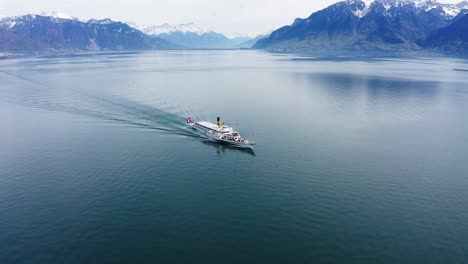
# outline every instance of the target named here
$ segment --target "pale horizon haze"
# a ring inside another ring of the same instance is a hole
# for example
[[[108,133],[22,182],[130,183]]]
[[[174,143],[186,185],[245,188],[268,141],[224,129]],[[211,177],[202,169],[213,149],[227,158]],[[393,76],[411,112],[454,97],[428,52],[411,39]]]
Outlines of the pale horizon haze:
[[[186,0],[159,1],[143,0],[122,1],[100,0],[87,0],[78,1],[64,0],[43,0],[39,1],[25,0],[0,0],[0,17],[4,17],[28,14],[36,14],[57,12],[82,19],[89,19],[94,18],[98,19],[109,18],[116,21],[129,22],[141,25],[179,24],[192,22],[204,28],[225,34],[230,37],[241,36],[254,36],[268,32],[284,25],[290,24],[298,17],[303,18],[338,1],[334,0],[318,1],[297,0],[283,1],[253,0],[224,1],[210,0],[200,0],[196,1]],[[461,1],[455,1],[439,0],[443,3],[456,3]]]

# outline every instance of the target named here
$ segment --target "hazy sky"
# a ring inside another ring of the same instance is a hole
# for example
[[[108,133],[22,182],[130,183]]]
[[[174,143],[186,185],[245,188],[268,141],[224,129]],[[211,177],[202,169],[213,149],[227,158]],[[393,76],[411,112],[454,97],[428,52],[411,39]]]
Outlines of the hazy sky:
[[[229,1],[217,0],[88,0],[0,0],[0,17],[27,14],[37,14],[54,11],[83,19],[96,18],[110,18],[114,20],[142,24],[152,24],[156,25],[165,23],[174,24],[193,22],[204,28],[211,29],[231,36],[240,35],[248,35],[253,36],[293,22],[296,17],[307,17],[312,13],[339,0],[325,0],[321,1],[303,0],[233,0]],[[440,0],[440,2],[453,2],[449,0]]]

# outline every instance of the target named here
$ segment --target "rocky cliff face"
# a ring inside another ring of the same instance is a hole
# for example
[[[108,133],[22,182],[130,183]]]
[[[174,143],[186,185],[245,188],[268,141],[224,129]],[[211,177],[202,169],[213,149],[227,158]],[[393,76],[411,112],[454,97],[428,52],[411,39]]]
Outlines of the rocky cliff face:
[[[32,51],[55,50],[87,50],[91,51],[112,50],[127,50],[146,49],[169,48],[173,47],[170,43],[159,38],[152,38],[124,23],[113,21],[109,19],[97,20],[81,21],[77,19],[66,19],[49,16],[31,15],[22,16],[0,19],[0,50],[13,51]]]
[[[435,31],[427,37],[423,44],[427,48],[434,49],[445,52],[450,52],[464,55],[468,55],[468,13],[454,23],[446,27],[439,29]]]

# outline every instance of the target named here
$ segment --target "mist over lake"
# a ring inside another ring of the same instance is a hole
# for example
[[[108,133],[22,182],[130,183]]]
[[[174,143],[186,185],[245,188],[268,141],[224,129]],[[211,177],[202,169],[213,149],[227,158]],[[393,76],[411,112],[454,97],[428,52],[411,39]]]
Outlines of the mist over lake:
[[[468,60],[444,57],[368,57],[364,54],[348,56],[308,56],[279,54],[248,50],[158,51],[12,57],[0,61],[0,263],[364,263],[468,263]],[[208,142],[186,125],[186,118],[215,123],[218,117],[258,144],[253,152]]]

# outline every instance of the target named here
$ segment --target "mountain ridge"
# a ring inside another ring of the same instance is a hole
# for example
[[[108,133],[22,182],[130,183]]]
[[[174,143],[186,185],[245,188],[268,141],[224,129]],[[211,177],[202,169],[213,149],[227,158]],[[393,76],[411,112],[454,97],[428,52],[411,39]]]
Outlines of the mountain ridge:
[[[148,35],[164,39],[185,48],[192,49],[235,49],[243,47],[243,44],[252,38],[238,37],[230,38],[223,34],[215,31],[202,28],[192,22],[188,23],[172,25],[168,24],[156,25],[143,25],[141,26],[135,25],[136,28]]]
[[[127,24],[109,19],[91,19],[87,21],[83,21],[75,18],[63,18],[51,16],[35,15],[24,15],[0,19],[0,50],[5,51],[25,52],[44,51],[84,50],[89,51],[120,50],[159,49],[175,48],[177,46],[159,38],[152,38],[138,30],[131,27]]]
[[[433,0],[420,0],[415,2],[408,0],[345,0],[331,5],[323,9],[313,13],[305,19],[298,18],[290,25],[282,27],[272,32],[269,37],[256,42],[253,48],[284,51],[319,49],[385,50],[419,50],[423,48],[418,44],[427,37],[434,30],[448,26],[455,17],[466,8],[468,10],[468,2],[464,1],[457,4],[441,4]]]
[[[229,38],[223,34],[200,27],[193,23],[189,23],[174,25],[164,24],[156,26],[141,26],[112,20],[108,18],[83,20],[56,12],[50,14],[13,16],[0,19],[0,51],[12,52],[85,51],[162,49],[227,49],[250,48],[278,51],[362,50],[391,51],[421,51],[426,49],[440,51],[450,50],[464,52],[467,40],[456,36],[464,36],[465,24],[467,23],[468,1],[463,1],[456,4],[443,4],[433,0],[344,0],[313,13],[308,18],[296,18],[292,24],[281,27],[266,35],[260,35],[254,38],[244,37]]]
[[[423,44],[427,48],[434,49],[445,52],[461,54],[462,55],[468,55],[468,14],[466,14],[454,23],[446,27],[437,30],[430,34],[427,38]]]

